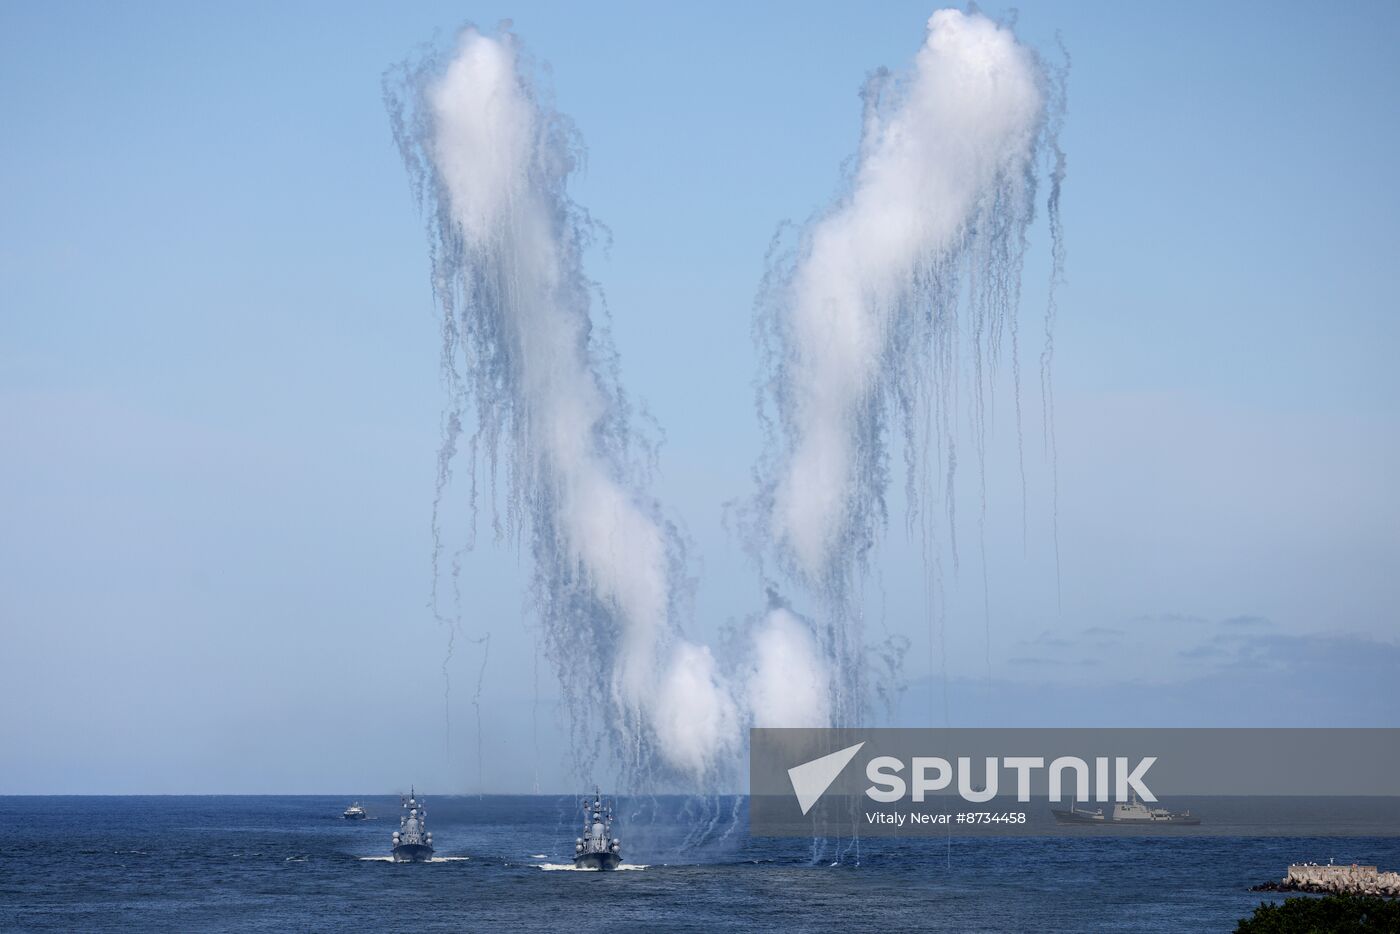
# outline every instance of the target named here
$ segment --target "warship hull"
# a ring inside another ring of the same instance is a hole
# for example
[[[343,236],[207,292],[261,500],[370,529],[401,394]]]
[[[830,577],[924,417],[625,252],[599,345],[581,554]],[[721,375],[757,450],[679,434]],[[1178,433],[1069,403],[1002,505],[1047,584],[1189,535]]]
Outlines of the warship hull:
[[[616,869],[620,862],[620,855],[610,852],[602,853],[586,853],[575,857],[574,864],[577,869],[602,870],[611,870]]]
[[[398,844],[393,849],[392,854],[394,862],[427,862],[431,860],[434,852],[433,847],[423,844]]]
[[[1200,825],[1201,821],[1199,818],[1176,814],[1166,817],[1141,818],[1131,817],[1115,817],[1111,818],[1092,812],[1051,809],[1058,823],[1075,824],[1108,825],[1161,825],[1194,826]]]

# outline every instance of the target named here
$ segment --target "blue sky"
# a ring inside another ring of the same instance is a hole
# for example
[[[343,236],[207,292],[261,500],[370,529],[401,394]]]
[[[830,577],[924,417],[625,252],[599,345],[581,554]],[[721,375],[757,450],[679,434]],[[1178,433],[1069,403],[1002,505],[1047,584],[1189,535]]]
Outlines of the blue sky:
[[[441,394],[424,237],[379,97],[383,69],[462,24],[511,19],[590,147],[573,195],[613,232],[588,268],[606,291],[625,384],[665,432],[656,491],[693,538],[699,584],[693,628],[705,639],[763,606],[758,582],[721,525],[721,503],[747,494],[761,440],[753,410],[751,310],[769,239],[783,219],[801,221],[828,201],[858,140],[860,83],[872,68],[907,64],[933,6],[896,2],[872,10],[838,4],[704,5],[276,5],[224,11],[195,5],[9,4],[0,17],[0,471],[0,792],[375,791],[398,786],[394,748],[422,747],[422,784],[443,791],[559,784],[548,666],[535,673],[519,554],[485,543],[467,562],[468,626],[493,632],[479,763],[471,701],[481,660],[472,648],[454,656],[450,752],[443,722],[442,635],[428,612],[428,525]],[[931,674],[962,685],[938,718],[979,723],[978,697],[1041,696],[1067,720],[1093,721],[1104,706],[1150,695],[1152,723],[1187,726],[1224,715],[1199,700],[1250,680],[1260,721],[1304,686],[1366,698],[1354,723],[1397,725],[1400,696],[1373,661],[1393,657],[1400,632],[1400,442],[1396,252],[1400,7],[1370,2],[1327,11],[1308,5],[1022,3],[1019,35],[1054,58],[1057,31],[1073,59],[1066,129],[1068,274],[1056,337],[1061,597],[1056,601],[1049,465],[1041,455],[1038,393],[1027,390],[1029,517],[1023,540],[1008,398],[998,400],[986,530],[991,614],[984,618],[971,472],[963,483],[960,572],[945,575],[948,627]],[[909,636],[911,699],[928,687],[928,633],[911,549],[894,521],[872,591],[872,626]],[[1025,334],[1038,334],[1047,267],[1042,223],[1026,267]]]

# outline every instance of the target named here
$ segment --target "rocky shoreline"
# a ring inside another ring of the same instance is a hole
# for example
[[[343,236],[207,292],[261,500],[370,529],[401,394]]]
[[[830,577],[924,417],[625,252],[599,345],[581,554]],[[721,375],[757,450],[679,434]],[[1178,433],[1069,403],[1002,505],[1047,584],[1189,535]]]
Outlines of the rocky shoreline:
[[[1363,895],[1395,898],[1400,896],[1400,872],[1379,872],[1377,866],[1317,864],[1291,864],[1284,878],[1277,882],[1266,882],[1252,887],[1251,891],[1282,892],[1296,892],[1331,895]]]

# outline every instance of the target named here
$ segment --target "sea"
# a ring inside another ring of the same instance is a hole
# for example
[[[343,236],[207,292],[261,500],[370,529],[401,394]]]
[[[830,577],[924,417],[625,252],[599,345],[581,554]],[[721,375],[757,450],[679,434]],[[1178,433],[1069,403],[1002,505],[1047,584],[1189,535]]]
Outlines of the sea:
[[[574,871],[570,858],[583,821],[578,798],[549,796],[444,796],[426,800],[438,858],[426,865],[389,862],[391,832],[398,826],[399,797],[362,797],[371,819],[350,823],[339,816],[352,799],[336,796],[236,796],[0,797],[0,932],[567,932],[1034,931],[1194,932],[1230,931],[1260,903],[1284,896],[1249,891],[1252,884],[1281,878],[1289,862],[1334,860],[1400,868],[1400,837],[1175,836],[1076,837],[764,838],[749,836],[745,798],[632,798],[619,800],[614,834],[622,840],[625,872]]]

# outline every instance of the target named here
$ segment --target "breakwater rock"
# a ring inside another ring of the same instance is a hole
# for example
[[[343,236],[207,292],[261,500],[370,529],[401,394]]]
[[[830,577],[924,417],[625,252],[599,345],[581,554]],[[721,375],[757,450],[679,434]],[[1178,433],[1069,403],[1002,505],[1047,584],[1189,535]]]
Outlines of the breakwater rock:
[[[1253,887],[1253,891],[1305,892],[1320,894],[1340,894],[1400,897],[1400,872],[1380,872],[1376,866],[1301,863],[1290,865],[1284,878],[1278,882],[1269,882]]]

